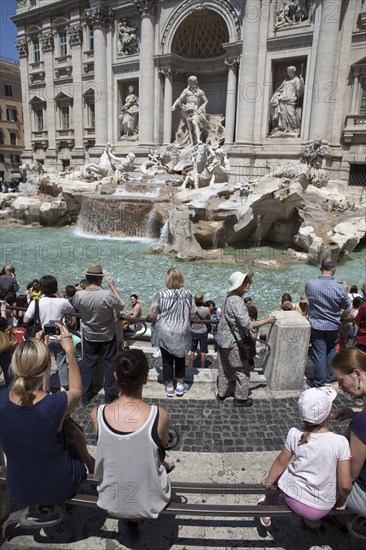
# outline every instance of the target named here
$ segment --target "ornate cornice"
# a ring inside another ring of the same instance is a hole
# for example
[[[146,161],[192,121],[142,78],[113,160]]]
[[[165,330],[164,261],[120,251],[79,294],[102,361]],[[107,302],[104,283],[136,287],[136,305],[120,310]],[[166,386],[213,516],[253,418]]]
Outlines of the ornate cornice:
[[[170,67],[163,67],[159,68],[159,75],[163,77],[171,78],[172,76],[176,74]]]
[[[352,37],[352,43],[362,42],[366,41],[366,33],[357,33],[359,34],[354,34]]]
[[[83,44],[82,43],[83,40],[82,27],[79,25],[75,26],[71,26],[68,31],[69,37],[69,42],[70,46]]]
[[[40,36],[39,38],[42,46],[42,51],[45,52],[52,51],[54,47],[54,38],[53,34],[50,30],[49,32],[43,32]]]
[[[224,63],[230,68],[236,69],[239,65],[240,61],[240,58],[238,57],[229,57],[224,59]]]
[[[114,17],[114,11],[111,9],[108,10],[100,6],[96,8],[90,8],[85,10],[84,15],[88,25],[91,25],[95,27],[99,27],[108,28],[111,24]]]
[[[154,15],[156,10],[156,0],[134,0],[134,3],[136,8],[141,14],[142,15]]]
[[[28,54],[28,46],[26,38],[18,38],[17,42],[16,42],[15,46],[18,51],[20,57],[26,57]]]
[[[269,38],[267,41],[267,45],[268,51],[278,51],[290,49],[295,49],[308,47],[312,47],[313,37],[313,33],[313,32],[300,34],[284,37]]]

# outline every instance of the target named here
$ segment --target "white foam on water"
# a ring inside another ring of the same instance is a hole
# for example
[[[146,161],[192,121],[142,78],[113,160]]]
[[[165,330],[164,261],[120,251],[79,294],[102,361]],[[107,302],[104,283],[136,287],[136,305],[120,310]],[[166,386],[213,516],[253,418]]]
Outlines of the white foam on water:
[[[137,200],[139,200],[147,198],[155,198],[158,196],[160,189],[155,192],[142,192],[140,193],[136,191],[132,192],[127,191],[123,190],[117,190],[110,196],[114,197],[117,196],[120,198],[126,197],[127,198],[133,198]]]
[[[94,240],[101,240],[124,241],[136,241],[148,244],[152,244],[158,240],[148,237],[121,236],[103,235],[95,234],[84,231],[77,226],[72,232],[73,235],[77,237]]]

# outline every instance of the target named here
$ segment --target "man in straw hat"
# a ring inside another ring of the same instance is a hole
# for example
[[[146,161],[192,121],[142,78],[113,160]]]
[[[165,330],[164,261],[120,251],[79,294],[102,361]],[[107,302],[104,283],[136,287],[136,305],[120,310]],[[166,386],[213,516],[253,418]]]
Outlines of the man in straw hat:
[[[102,281],[106,273],[100,264],[91,263],[84,274],[88,285],[86,289],[76,293],[74,299],[74,305],[80,312],[82,321],[83,339],[82,377],[83,385],[83,404],[87,404],[92,398],[93,379],[100,355],[104,364],[104,382],[105,400],[108,404],[117,397],[117,390],[114,377],[115,363],[117,356],[116,324],[124,307],[124,303],[116,288],[112,278],[108,278],[107,282],[111,290],[102,289]]]
[[[252,406],[253,400],[249,396],[250,367],[248,361],[248,357],[244,356],[238,344],[250,329],[260,327],[268,323],[272,324],[276,321],[276,317],[270,316],[262,320],[251,320],[248,313],[247,308],[242,298],[245,292],[249,291],[254,276],[252,272],[234,272],[229,279],[231,285],[223,306],[221,318],[218,327],[217,339],[219,359],[218,366],[218,388],[217,401],[224,401],[228,396],[230,382],[235,381],[235,389],[233,405],[247,407]]]

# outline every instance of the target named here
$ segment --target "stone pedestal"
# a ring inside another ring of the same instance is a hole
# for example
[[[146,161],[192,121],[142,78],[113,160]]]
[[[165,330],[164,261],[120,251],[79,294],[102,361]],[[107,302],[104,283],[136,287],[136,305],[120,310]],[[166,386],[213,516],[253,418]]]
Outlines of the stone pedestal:
[[[268,384],[271,390],[277,391],[286,390],[303,390],[304,375],[307,359],[310,336],[310,323],[301,314],[296,311],[276,311],[272,313],[278,319],[272,328],[268,342],[271,347],[271,353],[264,373]]]

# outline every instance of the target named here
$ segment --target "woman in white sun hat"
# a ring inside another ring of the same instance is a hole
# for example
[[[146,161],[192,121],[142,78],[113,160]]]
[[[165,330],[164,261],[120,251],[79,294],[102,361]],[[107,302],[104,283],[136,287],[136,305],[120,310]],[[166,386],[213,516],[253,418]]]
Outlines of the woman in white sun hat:
[[[218,326],[217,339],[219,359],[218,366],[218,388],[217,401],[224,401],[228,395],[230,382],[235,382],[235,391],[233,405],[248,407],[253,404],[253,400],[249,398],[249,387],[250,367],[248,362],[249,358],[241,348],[240,342],[252,328],[258,328],[266,324],[275,322],[276,317],[270,316],[262,320],[251,320],[246,306],[242,298],[244,294],[249,291],[254,276],[253,272],[242,273],[238,271],[233,273],[229,279],[231,284],[223,306],[220,322]]]

